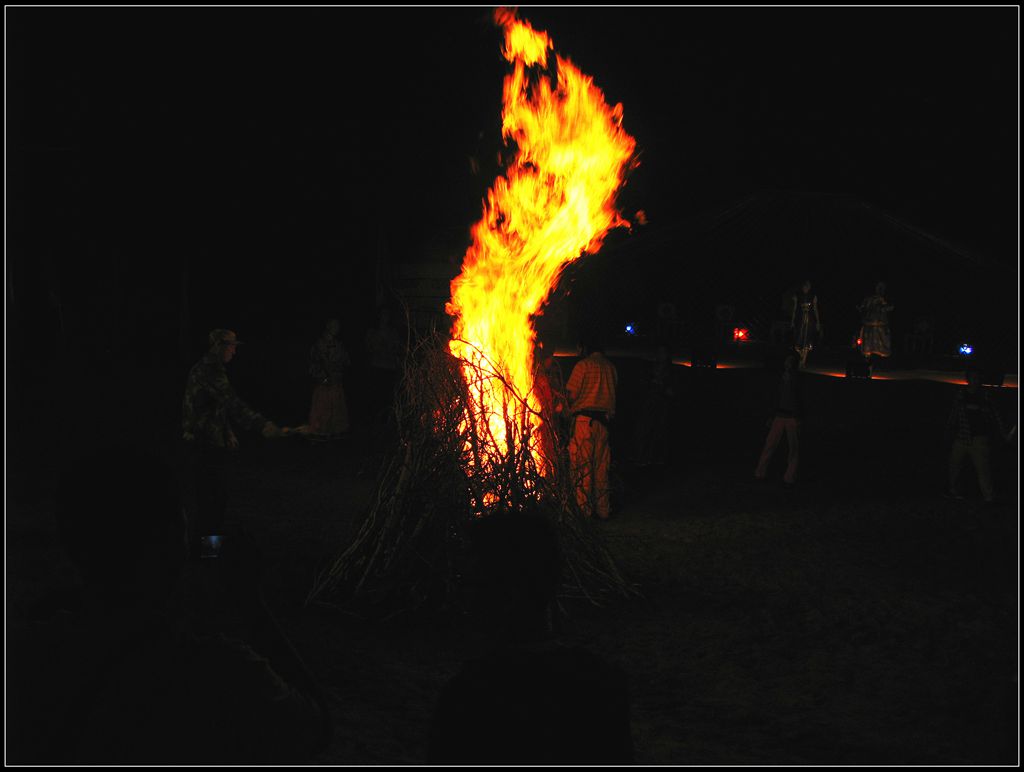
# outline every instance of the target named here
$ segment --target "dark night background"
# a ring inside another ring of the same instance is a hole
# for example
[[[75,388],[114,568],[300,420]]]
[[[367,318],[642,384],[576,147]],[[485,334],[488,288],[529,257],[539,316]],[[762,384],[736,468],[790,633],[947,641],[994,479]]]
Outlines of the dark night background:
[[[56,340],[58,299],[69,338],[100,310],[106,335],[163,352],[175,346],[184,321],[190,343],[215,324],[240,328],[242,336],[308,333],[326,313],[342,313],[354,328],[373,308],[374,261],[382,251],[391,262],[458,261],[496,168],[503,61],[489,9],[17,9],[8,9],[8,295],[11,339]],[[652,233],[762,190],[849,195],[952,243],[976,259],[961,266],[957,282],[989,270],[979,294],[950,304],[989,317],[995,307],[1002,315],[996,329],[1015,328],[1009,283],[1016,266],[1016,9],[536,9],[524,14],[625,109],[625,126],[638,140],[642,161],[619,200],[626,214],[644,209]],[[618,269],[688,286],[714,268],[682,255],[660,253]],[[844,256],[778,254],[773,297],[807,273],[824,287]],[[863,254],[863,279],[841,298],[821,297],[825,310],[855,303],[900,259],[879,245],[877,254]],[[890,281],[890,294],[905,298],[914,288]],[[747,266],[737,263],[732,280],[742,284]]]
[[[399,264],[443,265],[454,275],[498,166],[502,80],[507,70],[491,8],[19,8],[6,8],[7,208],[6,287],[8,498],[27,534],[39,485],[52,482],[54,449],[111,433],[173,452],[185,376],[215,326],[235,329],[246,344],[229,372],[242,398],[283,425],[303,423],[310,405],[305,356],[328,316],[340,317],[357,366],[377,302]],[[611,234],[603,251],[574,265],[553,304],[566,303],[570,332],[596,321],[612,331],[628,319],[646,323],[659,299],[675,301],[696,345],[706,334],[716,302],[729,302],[762,338],[784,292],[810,276],[819,295],[830,346],[839,350],[857,327],[855,305],[883,278],[895,305],[894,346],[919,315],[932,318],[942,355],[969,339],[993,368],[1018,372],[1018,7],[982,8],[525,8],[520,12],[624,109],[624,128],[637,139],[641,162],[618,199],[627,218],[643,209],[650,224]],[[663,484],[611,536],[617,545],[644,544],[623,560],[645,586],[650,603],[631,610],[581,612],[582,628],[638,632],[623,647],[637,673],[659,685],[637,689],[637,720],[649,739],[691,732],[683,747],[651,742],[641,761],[732,763],[1005,761],[1016,753],[1010,730],[1019,686],[1011,677],[1016,528],[963,532],[965,519],[907,491],[939,486],[945,460],[927,434],[948,412],[948,385],[821,382],[815,388],[836,414],[808,428],[809,443],[835,452],[809,461],[810,498],[798,507],[750,494],[746,463],[764,438],[754,402],[768,376],[718,372],[723,386],[692,380],[696,418],[677,414],[688,467],[681,494]],[[284,527],[258,507],[294,499],[299,483],[324,486],[294,505],[311,513],[281,537],[276,571],[305,592],[311,550],[337,546],[357,507],[336,518],[334,494],[358,498],[359,447],[338,450],[349,478],[339,478],[332,459],[246,436],[231,504],[270,532]],[[377,715],[372,748],[336,750],[331,760],[418,761],[416,727],[390,737],[391,706],[430,706],[440,676],[430,670],[410,699],[377,650],[401,658],[403,639],[352,626],[340,636],[380,680],[372,697],[351,691],[351,714]],[[785,562],[777,652],[747,627],[741,578],[707,597],[702,582],[769,571]],[[806,640],[799,622],[808,602],[832,609],[839,594],[847,617],[822,619],[807,646],[840,649],[847,669],[875,680],[856,695],[788,658]],[[743,674],[718,634],[736,636],[779,672],[779,702],[719,698],[719,667]],[[765,745],[748,753],[730,750],[753,716],[766,716]],[[677,669],[702,699],[678,723]],[[864,426],[892,433],[884,461],[864,437]],[[814,704],[787,702],[804,678],[822,689]],[[18,591],[50,575],[38,567],[7,576]],[[866,644],[855,639],[865,618],[878,627]],[[353,379],[349,393],[358,424],[361,386]],[[657,636],[676,630],[700,652]],[[690,495],[688,519],[665,515]],[[1002,389],[999,402],[1009,413],[1017,393]],[[919,458],[906,476],[891,462]],[[867,484],[880,471],[879,503]],[[323,663],[336,663],[337,651],[324,645]]]

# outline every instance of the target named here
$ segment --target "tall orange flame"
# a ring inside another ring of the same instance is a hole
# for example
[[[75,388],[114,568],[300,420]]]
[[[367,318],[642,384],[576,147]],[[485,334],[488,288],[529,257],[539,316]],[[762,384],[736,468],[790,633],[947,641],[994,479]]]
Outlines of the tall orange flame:
[[[505,33],[504,57],[515,66],[504,82],[503,138],[516,146],[515,154],[487,194],[482,218],[472,229],[472,243],[465,254],[461,273],[451,282],[451,301],[445,308],[454,319],[450,352],[462,360],[475,415],[470,416],[479,435],[492,439],[500,455],[518,450],[508,444],[532,433],[540,424],[539,407],[533,388],[533,355],[535,334],[530,317],[538,315],[565,267],[583,254],[597,252],[610,228],[630,225],[617,212],[613,203],[635,149],[635,140],[622,129],[622,104],[609,107],[591,78],[557,54],[557,85],[546,71],[551,40],[506,9],[499,9],[494,17]],[[510,436],[509,416],[528,431]],[[530,452],[537,458],[537,445],[531,441]],[[481,369],[494,376],[481,378]]]

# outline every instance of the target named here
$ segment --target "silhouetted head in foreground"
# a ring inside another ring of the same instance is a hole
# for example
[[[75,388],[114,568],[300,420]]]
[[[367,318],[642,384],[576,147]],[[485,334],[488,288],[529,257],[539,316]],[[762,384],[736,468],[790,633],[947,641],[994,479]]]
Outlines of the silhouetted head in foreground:
[[[588,650],[535,634],[546,629],[546,615],[560,583],[560,554],[552,527],[541,512],[504,512],[485,516],[473,526],[471,538],[476,560],[476,577],[480,601],[499,625],[492,629],[501,645],[468,662],[441,692],[432,721],[427,760],[441,764],[615,764],[633,761],[628,693],[622,672]]]
[[[117,606],[157,605],[168,598],[179,579],[187,557],[186,527],[175,478],[159,459],[133,449],[109,447],[70,456],[64,461],[58,483],[56,516],[61,539],[68,555],[79,571],[89,591],[106,604]]]
[[[561,579],[561,555],[554,531],[543,513],[529,510],[521,512],[504,511],[486,515],[472,525],[471,538],[473,557],[470,578],[474,593],[473,603],[480,619],[491,631],[506,636],[530,635],[545,631],[548,625],[548,611],[555,598]]]

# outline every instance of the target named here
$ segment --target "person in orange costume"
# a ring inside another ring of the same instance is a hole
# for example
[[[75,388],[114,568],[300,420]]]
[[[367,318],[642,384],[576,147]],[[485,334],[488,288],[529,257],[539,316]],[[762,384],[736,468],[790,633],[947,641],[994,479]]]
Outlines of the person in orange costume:
[[[598,342],[592,339],[583,341],[580,361],[575,365],[566,387],[570,417],[570,461],[576,487],[577,502],[582,513],[588,517],[595,513],[599,519],[608,519],[610,515],[610,486],[609,479],[611,459],[609,440],[609,423],[615,414],[617,379],[617,369],[605,356]]]

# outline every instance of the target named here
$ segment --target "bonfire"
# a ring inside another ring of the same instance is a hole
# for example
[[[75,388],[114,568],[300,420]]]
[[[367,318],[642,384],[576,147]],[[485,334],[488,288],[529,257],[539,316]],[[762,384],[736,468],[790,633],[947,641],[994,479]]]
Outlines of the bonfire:
[[[503,54],[513,67],[504,82],[502,132],[509,149],[507,166],[489,191],[445,309],[453,319],[451,334],[426,336],[407,354],[404,379],[393,406],[400,446],[379,476],[377,496],[354,542],[319,576],[309,599],[406,594],[418,599],[448,595],[457,584],[466,524],[499,509],[540,508],[548,514],[559,534],[567,565],[566,589],[592,598],[631,592],[591,524],[578,513],[565,454],[543,450],[554,446],[538,441],[555,417],[546,414],[534,386],[535,321],[567,265],[599,249],[610,229],[629,225],[615,209],[615,197],[635,159],[635,140],[622,129],[622,105],[608,106],[592,79],[554,51],[551,38],[504,8],[494,15],[504,34]]]

